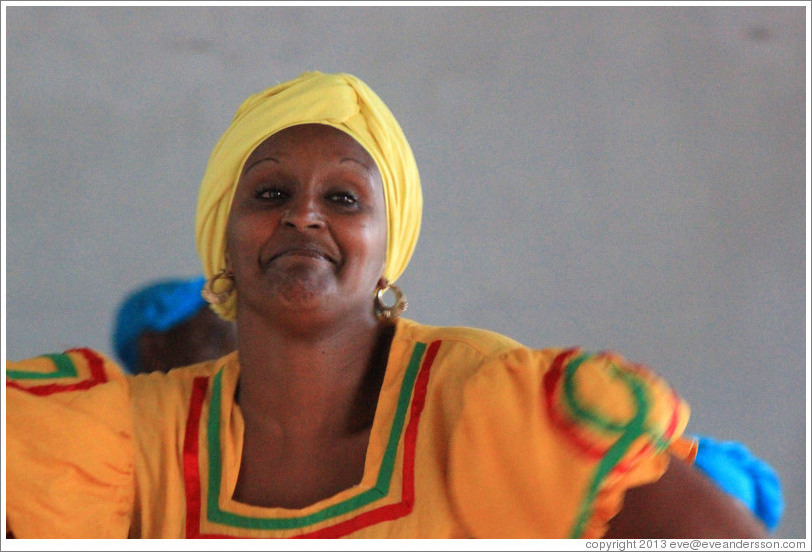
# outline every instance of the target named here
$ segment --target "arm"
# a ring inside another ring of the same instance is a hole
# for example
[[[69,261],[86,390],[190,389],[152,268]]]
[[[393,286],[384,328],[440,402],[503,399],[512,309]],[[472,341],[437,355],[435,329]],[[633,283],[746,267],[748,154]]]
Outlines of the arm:
[[[135,447],[127,384],[119,368],[94,351],[87,349],[75,349],[59,355],[46,355],[19,362],[7,362],[6,378],[6,530],[19,538],[124,538],[127,534],[134,501],[135,485],[133,470]]]
[[[709,480],[690,465],[672,456],[667,472],[657,482],[631,489],[626,493],[623,507],[616,517],[612,519],[605,538],[768,538],[765,526],[753,516],[746,507],[719,489]]]

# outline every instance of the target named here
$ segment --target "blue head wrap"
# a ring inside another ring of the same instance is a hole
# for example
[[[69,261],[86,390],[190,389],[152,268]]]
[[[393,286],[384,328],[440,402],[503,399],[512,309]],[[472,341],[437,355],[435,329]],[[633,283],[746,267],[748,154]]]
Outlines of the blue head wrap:
[[[783,496],[779,478],[771,466],[751,453],[743,444],[731,441],[721,442],[707,436],[694,436],[698,441],[698,450],[694,465],[726,492],[742,501],[765,525],[771,531],[777,526],[782,516],[784,508]]]
[[[190,279],[172,279],[159,281],[143,287],[129,295],[121,304],[117,312],[113,339],[115,351],[127,371],[134,374],[140,372],[140,361],[138,353],[138,338],[144,331],[166,331],[192,318],[206,303],[201,296],[201,291],[205,283],[205,278],[201,276]]]

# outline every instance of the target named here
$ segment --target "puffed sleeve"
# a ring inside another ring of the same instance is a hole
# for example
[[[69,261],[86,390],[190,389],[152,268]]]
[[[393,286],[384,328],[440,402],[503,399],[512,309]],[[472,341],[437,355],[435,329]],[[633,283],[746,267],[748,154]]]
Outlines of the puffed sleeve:
[[[492,538],[595,538],[604,535],[609,520],[620,510],[626,489],[657,480],[667,468],[670,452],[691,461],[696,449],[692,442],[680,438],[689,418],[689,408],[664,381],[646,369],[611,353],[589,354],[579,350],[533,350],[521,348],[485,363],[464,388],[462,414],[450,440],[449,463],[450,490],[458,515],[472,536]]]
[[[118,367],[102,355],[89,349],[75,349],[62,354],[47,355],[19,362],[8,362],[6,372],[6,495],[8,528],[18,538],[124,538],[128,536],[134,497],[134,458],[133,429],[125,377]]]

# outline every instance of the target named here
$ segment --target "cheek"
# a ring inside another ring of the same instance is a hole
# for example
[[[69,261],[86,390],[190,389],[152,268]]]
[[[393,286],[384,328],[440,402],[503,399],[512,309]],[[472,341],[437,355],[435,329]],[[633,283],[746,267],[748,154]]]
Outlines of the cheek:
[[[234,255],[237,249],[235,224],[232,219],[229,219],[226,227],[225,242],[225,256],[226,266],[228,270],[232,270],[231,266],[234,260]]]
[[[240,216],[238,217],[232,217],[229,221],[226,228],[225,252],[227,264],[234,263],[249,254],[256,244],[261,241],[261,236],[257,229],[263,227],[257,224],[250,216]]]
[[[379,272],[378,277],[382,273],[386,263],[387,236],[385,220],[381,221],[375,221],[365,228],[364,241],[370,265],[371,265]]]
[[[342,224],[340,231],[336,233],[335,237],[347,256],[354,258],[354,262],[364,266],[366,271],[369,267],[380,268],[385,261],[386,247],[385,233],[381,234],[380,229],[376,222],[371,220],[362,223],[356,222],[348,224]]]

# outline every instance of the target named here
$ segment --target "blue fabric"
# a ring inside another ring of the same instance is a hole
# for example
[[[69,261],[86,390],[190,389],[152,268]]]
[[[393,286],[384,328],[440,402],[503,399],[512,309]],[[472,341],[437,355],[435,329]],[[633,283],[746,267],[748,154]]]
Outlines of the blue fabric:
[[[166,331],[192,318],[206,303],[201,296],[201,291],[205,283],[205,278],[201,276],[189,279],[169,279],[155,282],[138,289],[125,298],[118,308],[113,336],[114,348],[117,356],[123,362],[125,369],[131,373],[139,373],[138,337],[145,331]]]
[[[771,532],[777,526],[783,514],[784,504],[782,489],[777,473],[770,465],[752,454],[747,447],[740,443],[731,441],[722,442],[706,436],[695,436],[698,442],[698,450],[695,462],[695,466],[704,473],[726,492],[742,501],[765,525]]]

